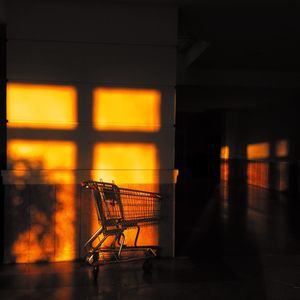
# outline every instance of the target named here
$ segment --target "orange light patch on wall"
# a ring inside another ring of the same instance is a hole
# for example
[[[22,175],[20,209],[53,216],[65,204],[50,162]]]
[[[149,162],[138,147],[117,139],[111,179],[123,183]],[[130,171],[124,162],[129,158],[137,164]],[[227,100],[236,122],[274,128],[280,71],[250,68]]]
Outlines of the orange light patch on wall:
[[[288,141],[286,140],[281,140],[276,143],[276,156],[279,157],[284,157],[288,156],[289,151],[288,146]]]
[[[55,129],[74,129],[77,125],[77,93],[75,88],[70,86],[44,85],[9,83],[7,86],[7,111],[8,127],[13,128],[32,128]]]
[[[15,258],[15,262],[20,263],[31,263],[41,261],[66,261],[76,259],[75,230],[75,218],[74,187],[70,185],[66,186],[60,186],[57,192],[57,198],[56,209],[53,216],[49,215],[44,212],[39,211],[37,207],[31,206],[30,209],[30,228],[18,235],[18,237],[12,246],[12,253]],[[54,224],[54,231],[50,230],[52,221]]]
[[[222,148],[221,146],[220,157],[221,159],[228,160],[229,158],[230,151],[229,146],[223,146]]]
[[[26,178],[26,176],[38,176],[38,183],[58,183],[56,190],[56,208],[53,212],[49,211],[48,221],[53,218],[54,226],[54,236],[48,233],[43,235],[43,241],[39,239],[40,233],[43,229],[47,220],[45,213],[40,211],[34,207],[31,208],[30,221],[31,227],[19,235],[12,247],[12,251],[16,258],[16,262],[34,262],[40,260],[50,260],[54,261],[71,260],[75,258],[75,230],[76,212],[74,200],[75,195],[73,183],[74,183],[74,175],[72,170],[75,168],[76,158],[76,147],[73,142],[55,141],[39,141],[17,140],[10,140],[8,143],[8,162],[9,168],[15,169],[16,179],[22,179],[24,183],[34,180],[34,178]],[[46,245],[48,249],[54,248],[53,254],[46,253],[44,250]],[[17,178],[18,172],[19,167],[23,178]],[[29,236],[29,242],[25,239]]]
[[[76,257],[76,246],[75,242],[76,238],[76,213],[75,196],[74,185],[59,185],[56,189],[56,193],[57,201],[56,210],[54,215],[55,233],[55,252],[54,261],[65,261],[74,260]]]
[[[259,143],[255,144],[251,144],[247,145],[247,158],[250,159],[264,159],[269,157],[270,153],[270,149],[269,143]]]
[[[155,144],[137,143],[97,143],[94,148],[94,156],[93,168],[94,170],[92,176],[95,180],[101,179],[109,182],[114,181],[118,184],[123,183],[128,184],[152,184],[157,182],[157,171],[159,167],[157,159],[157,150]]]
[[[157,183],[159,164],[157,160],[157,150],[155,144],[135,143],[100,143],[95,145],[94,150],[94,162],[93,166],[94,170],[92,176],[96,180],[103,179],[101,180],[110,182],[115,181],[117,185],[122,184],[128,187],[148,185],[156,185]],[[156,245],[158,244],[158,227],[154,225],[141,228],[141,231],[138,244],[143,245],[147,244]],[[136,230],[132,229],[125,232],[126,242],[132,244],[135,237]],[[95,232],[99,227],[96,217],[92,222],[92,232]]]
[[[93,99],[93,121],[94,125],[97,130],[128,131],[132,131],[155,132],[159,130],[161,125],[160,109],[161,107],[161,95],[159,91],[152,89],[138,89],[104,88],[98,88],[94,90]]]
[[[14,255],[16,263],[24,263],[41,261],[50,259],[54,252],[54,248],[53,237],[48,229],[49,225],[49,220],[45,213],[41,212],[34,206],[29,206],[30,222],[30,228],[23,232],[18,235],[18,239],[14,243],[12,247],[12,254]]]
[[[48,177],[43,179],[50,182],[67,183],[73,183],[74,179],[72,171],[75,167],[76,151],[76,146],[73,142],[63,141],[48,141],[16,140],[10,140],[7,145],[8,161],[8,168],[12,169],[16,172],[18,171],[18,167],[24,168],[28,170],[35,171],[34,173],[43,176],[43,170],[48,170],[51,172],[46,172]]]
[[[221,146],[220,156],[221,160],[220,169],[220,179],[223,181],[228,181],[229,179],[229,168],[228,161],[230,153],[229,146],[223,146],[222,148]]]

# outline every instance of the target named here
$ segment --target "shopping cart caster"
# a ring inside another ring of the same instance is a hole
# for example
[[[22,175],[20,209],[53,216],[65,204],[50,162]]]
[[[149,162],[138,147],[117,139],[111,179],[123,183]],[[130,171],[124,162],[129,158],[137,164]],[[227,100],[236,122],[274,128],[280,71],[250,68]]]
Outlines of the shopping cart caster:
[[[143,271],[146,273],[150,273],[152,270],[152,265],[153,267],[152,260],[150,259],[148,259],[144,261],[143,266]]]
[[[95,253],[90,253],[86,255],[86,259],[85,259],[87,264],[91,266],[94,266],[98,264],[99,258],[99,253],[97,252],[93,252]]]

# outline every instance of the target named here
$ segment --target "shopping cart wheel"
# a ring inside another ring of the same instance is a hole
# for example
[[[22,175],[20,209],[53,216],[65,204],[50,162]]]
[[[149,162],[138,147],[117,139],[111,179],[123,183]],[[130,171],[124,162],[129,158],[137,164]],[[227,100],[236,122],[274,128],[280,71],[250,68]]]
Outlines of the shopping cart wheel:
[[[143,271],[146,273],[150,273],[152,270],[152,260],[150,259],[146,259],[143,264]]]
[[[93,266],[97,265],[98,263],[99,257],[99,253],[97,252],[93,252],[95,253],[90,253],[86,255],[86,259],[85,260],[88,265]]]

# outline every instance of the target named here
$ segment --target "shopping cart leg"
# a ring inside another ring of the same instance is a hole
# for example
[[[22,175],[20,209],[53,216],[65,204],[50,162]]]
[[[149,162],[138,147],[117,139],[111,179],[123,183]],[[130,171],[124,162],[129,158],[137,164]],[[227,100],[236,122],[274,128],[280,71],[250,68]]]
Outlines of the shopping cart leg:
[[[134,244],[135,248],[137,245],[137,241],[139,236],[140,230],[140,226],[138,225],[136,225],[137,229],[136,237],[135,238]]]
[[[121,243],[119,243],[120,245],[118,253],[118,259],[120,259],[121,254],[122,250],[125,240],[125,235],[122,233],[119,238],[119,242],[122,238]]]
[[[85,244],[84,247],[86,250],[89,246],[89,248],[93,248],[92,245],[93,242],[100,236],[103,231],[103,229],[101,226],[92,236]]]

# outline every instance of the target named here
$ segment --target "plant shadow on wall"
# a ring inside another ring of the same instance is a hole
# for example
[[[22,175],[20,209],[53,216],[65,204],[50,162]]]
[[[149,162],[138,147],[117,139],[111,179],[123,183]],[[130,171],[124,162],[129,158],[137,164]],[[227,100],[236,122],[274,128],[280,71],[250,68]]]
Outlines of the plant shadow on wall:
[[[38,160],[34,161],[24,160],[11,160],[11,164],[7,166],[11,171],[8,179],[10,184],[6,186],[6,196],[5,209],[6,213],[5,226],[6,230],[5,235],[5,256],[5,261],[10,263],[33,262],[42,262],[55,261],[58,257],[57,251],[59,247],[61,230],[61,225],[58,221],[58,217],[63,213],[64,208],[62,204],[57,201],[57,194],[59,194],[59,189],[54,185],[46,184],[46,180],[44,172],[43,163]]]

